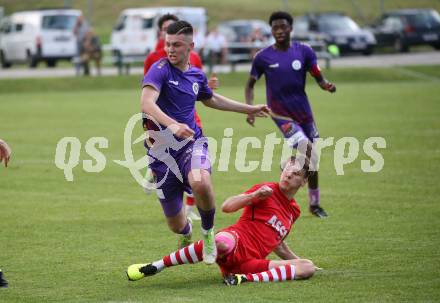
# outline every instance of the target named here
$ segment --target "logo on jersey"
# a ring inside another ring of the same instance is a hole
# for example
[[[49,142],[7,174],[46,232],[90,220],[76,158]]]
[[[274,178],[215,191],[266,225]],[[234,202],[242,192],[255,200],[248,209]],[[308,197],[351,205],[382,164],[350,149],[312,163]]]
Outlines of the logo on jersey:
[[[274,228],[277,232],[279,236],[279,238],[283,239],[287,234],[288,232],[287,228],[283,225],[281,221],[279,220],[278,219],[276,215],[273,215],[272,218],[267,221],[267,225],[268,224]]]
[[[283,125],[282,123],[281,128],[283,132],[286,136],[290,136],[294,134],[294,130],[293,123],[289,122],[284,124]]]
[[[300,61],[298,60],[294,60],[292,63],[292,68],[297,71],[301,69],[302,65]]]
[[[197,82],[193,83],[192,87],[193,91],[195,94],[196,95],[198,95],[199,90],[199,86]]]
[[[174,85],[178,86],[179,82],[177,81],[169,80],[169,84],[170,83]]]
[[[277,63],[269,65],[269,68],[278,68],[279,67],[279,63]]]

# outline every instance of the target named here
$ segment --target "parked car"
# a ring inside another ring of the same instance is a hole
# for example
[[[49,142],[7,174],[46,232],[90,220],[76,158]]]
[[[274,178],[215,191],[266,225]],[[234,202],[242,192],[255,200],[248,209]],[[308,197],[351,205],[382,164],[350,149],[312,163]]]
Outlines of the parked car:
[[[436,49],[440,49],[440,16],[438,12],[432,9],[406,9],[389,12],[381,16],[377,22],[372,26],[372,30],[376,38],[378,45],[383,46],[392,46],[396,51],[403,52],[408,52],[411,46],[420,45],[431,45]]]
[[[233,62],[246,61],[250,61],[255,50],[265,47],[273,43],[274,40],[271,34],[271,28],[268,23],[257,19],[246,20],[240,19],[242,20],[233,20],[222,22],[218,24],[218,31],[224,35],[228,43],[229,53],[228,60]]]
[[[81,11],[70,9],[49,9],[45,10],[25,11],[13,13],[11,16],[3,18],[0,27],[0,63],[3,68],[8,68],[14,63],[25,62],[31,67],[36,67],[40,61],[45,61],[49,67],[54,67],[58,60],[71,60],[77,53],[77,44],[73,29],[79,16],[81,15]]]
[[[300,40],[311,40],[311,37],[320,36],[328,45],[332,44],[337,45],[341,54],[359,52],[365,55],[369,55],[373,53],[376,42],[374,36],[370,31],[360,28],[358,24],[349,17],[342,13],[311,13],[295,18],[294,26],[294,33],[293,38]]]
[[[158,34],[157,23],[159,18],[163,15],[169,13],[174,14],[180,19],[185,20],[191,23],[195,30],[195,40],[206,35],[206,26],[207,18],[205,9],[198,7],[157,7],[155,8],[133,8],[122,11],[114,28],[111,37],[111,45],[112,51],[115,56],[127,56],[144,58],[150,52],[155,48],[158,38]]]

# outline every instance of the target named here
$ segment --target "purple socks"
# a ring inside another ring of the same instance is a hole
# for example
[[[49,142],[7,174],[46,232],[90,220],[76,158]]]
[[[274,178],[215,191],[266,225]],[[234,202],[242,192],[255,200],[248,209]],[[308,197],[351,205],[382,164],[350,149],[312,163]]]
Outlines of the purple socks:
[[[208,230],[212,228],[214,226],[214,222],[215,208],[205,211],[198,207],[198,209],[201,219],[201,223],[202,227],[204,230]]]

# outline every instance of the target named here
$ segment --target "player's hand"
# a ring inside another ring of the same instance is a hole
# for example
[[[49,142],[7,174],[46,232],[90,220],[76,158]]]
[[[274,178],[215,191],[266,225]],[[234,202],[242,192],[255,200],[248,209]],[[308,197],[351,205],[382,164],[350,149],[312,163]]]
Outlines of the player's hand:
[[[252,114],[248,114],[246,119],[247,123],[251,125],[253,128],[254,126],[255,120],[255,116]]]
[[[208,87],[212,89],[217,89],[219,86],[219,81],[217,77],[216,73],[212,73],[208,81]]]
[[[324,90],[329,91],[331,93],[332,93],[336,92],[336,87],[333,83],[326,81],[321,81],[323,82],[319,83],[320,87]]]
[[[267,117],[270,111],[267,105],[253,105],[248,112],[248,116],[250,114],[257,117]]]
[[[183,123],[176,123],[178,124],[173,124],[169,126],[169,127],[176,137],[184,139],[190,138],[194,136],[195,132],[187,125]]]
[[[0,163],[3,162],[4,162],[5,167],[7,167],[12,152],[11,149],[8,144],[4,141],[0,139]]]
[[[269,186],[265,185],[261,187],[256,191],[255,190],[254,195],[255,199],[260,201],[263,200],[268,197],[272,195],[273,191]]]

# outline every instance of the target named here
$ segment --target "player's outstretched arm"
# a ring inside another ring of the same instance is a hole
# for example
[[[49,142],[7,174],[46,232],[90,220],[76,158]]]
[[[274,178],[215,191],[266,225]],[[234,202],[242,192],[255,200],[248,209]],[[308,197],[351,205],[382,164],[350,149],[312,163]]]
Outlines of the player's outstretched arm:
[[[238,195],[230,197],[223,202],[222,207],[222,211],[226,213],[231,213],[236,211],[248,205],[256,204],[273,194],[273,190],[268,186],[264,185],[257,190],[251,193],[243,194]]]
[[[317,83],[321,88],[322,89],[330,92],[331,93],[337,92],[336,91],[336,86],[332,83],[327,80],[323,75],[318,65],[313,65],[309,72],[314,78]]]
[[[159,92],[151,86],[147,85],[142,89],[141,102],[141,111],[149,115],[159,123],[165,127],[169,127],[177,137],[182,138],[188,138],[194,135],[194,131],[190,127],[183,123],[179,123],[164,113],[159,107],[156,103],[159,96]]]
[[[214,93],[211,99],[201,101],[207,106],[216,109],[225,111],[229,111],[247,114],[252,114],[259,117],[265,117],[269,111],[266,105],[252,105],[244,104],[221,95],[216,93]]]
[[[286,260],[299,259],[299,258],[289,247],[283,240],[277,248],[275,248],[274,253],[283,260]]]
[[[254,87],[257,80],[253,77],[249,77],[249,78],[246,84],[245,91],[245,96],[246,104],[251,105],[253,105],[254,95]],[[248,114],[246,121],[252,126],[254,126],[255,120],[255,116],[251,114]]]

